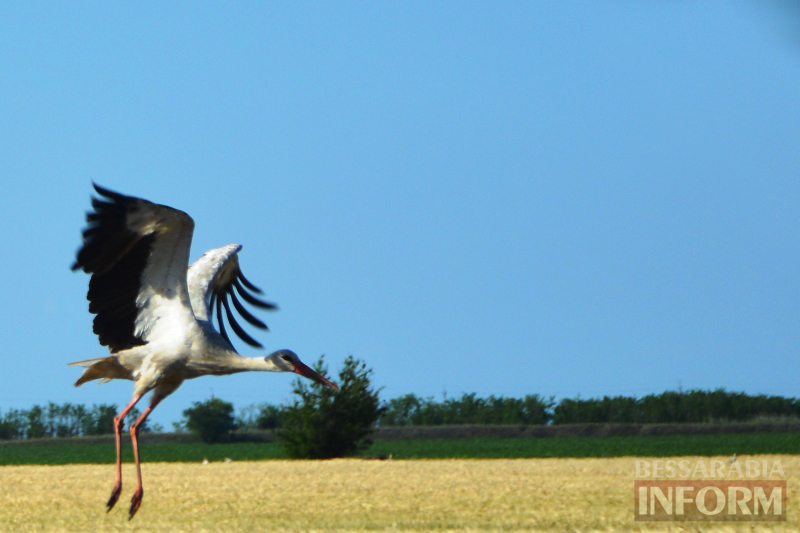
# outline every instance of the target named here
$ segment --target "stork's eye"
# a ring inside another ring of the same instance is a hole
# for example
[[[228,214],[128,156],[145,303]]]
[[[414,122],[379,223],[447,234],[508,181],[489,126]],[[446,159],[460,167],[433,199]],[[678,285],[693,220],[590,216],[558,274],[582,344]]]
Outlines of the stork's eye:
[[[292,360],[290,356],[288,355],[281,355],[282,359],[288,363],[292,363]]]

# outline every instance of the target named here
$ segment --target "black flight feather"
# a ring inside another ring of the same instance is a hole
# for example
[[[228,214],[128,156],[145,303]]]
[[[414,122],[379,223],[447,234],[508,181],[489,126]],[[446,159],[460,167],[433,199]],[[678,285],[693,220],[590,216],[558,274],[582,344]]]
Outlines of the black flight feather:
[[[141,287],[141,278],[157,234],[142,235],[127,228],[127,215],[137,209],[136,199],[113,192],[94,184],[95,190],[108,200],[92,198],[93,211],[86,214],[88,226],[83,232],[83,245],[77,253],[76,260],[72,266],[73,270],[81,269],[92,275],[87,296],[90,312],[96,315],[93,324],[94,333],[98,335],[100,344],[108,347],[112,353],[144,344],[143,340],[134,334],[137,312],[136,299]]]
[[[236,287],[237,292],[241,295],[243,299],[252,305],[263,309],[274,310],[278,308],[275,304],[263,301],[253,296],[244,289],[240,284],[238,279],[234,278],[233,282],[233,286]]]
[[[230,306],[224,294],[221,299],[225,309],[227,318],[230,325],[234,331],[243,341],[252,346],[258,348],[262,348],[261,344],[247,334],[236,321],[234,316],[230,309]]]

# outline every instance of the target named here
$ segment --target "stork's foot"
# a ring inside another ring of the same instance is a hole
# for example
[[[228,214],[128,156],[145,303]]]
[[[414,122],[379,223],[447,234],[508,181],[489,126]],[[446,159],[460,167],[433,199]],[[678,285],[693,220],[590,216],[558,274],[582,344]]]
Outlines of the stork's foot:
[[[135,492],[131,500],[131,505],[130,509],[129,520],[131,520],[134,516],[138,510],[142,502],[143,496],[143,488],[139,487]]]
[[[111,495],[107,503],[107,512],[110,512],[115,505],[121,493],[122,487],[121,483],[117,483],[112,490]]]

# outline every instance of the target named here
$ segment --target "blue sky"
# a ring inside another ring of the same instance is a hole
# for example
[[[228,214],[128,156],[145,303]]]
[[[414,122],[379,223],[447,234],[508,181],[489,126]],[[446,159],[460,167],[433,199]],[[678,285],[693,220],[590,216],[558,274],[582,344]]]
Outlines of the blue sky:
[[[84,299],[89,277],[69,271],[88,209],[92,182],[187,211],[197,221],[192,256],[229,243],[242,243],[242,269],[282,310],[265,317],[272,332],[257,335],[267,349],[292,348],[308,363],[325,354],[334,371],[349,354],[368,362],[385,399],[411,392],[422,396],[543,394],[559,397],[650,394],[683,387],[798,396],[800,301],[800,14],[792,2],[645,2],[169,3],[16,3],[0,5],[0,155],[4,301],[0,410],[48,402],[125,404],[133,391],[129,382],[71,387],[80,372],[65,363],[102,355]],[[192,402],[216,395],[239,406],[290,399],[290,376],[255,374],[189,381],[153,414],[167,428]],[[242,355],[260,355],[238,342]]]

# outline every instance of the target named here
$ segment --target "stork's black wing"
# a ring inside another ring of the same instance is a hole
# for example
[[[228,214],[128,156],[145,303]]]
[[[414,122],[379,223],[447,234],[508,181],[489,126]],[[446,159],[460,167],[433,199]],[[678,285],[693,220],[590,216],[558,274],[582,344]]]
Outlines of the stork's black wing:
[[[88,226],[83,232],[83,244],[71,269],[80,269],[92,275],[87,296],[90,312],[96,314],[93,330],[102,345],[108,346],[112,353],[147,343],[150,336],[168,332],[159,330],[158,317],[166,312],[182,314],[188,322],[192,317],[186,284],[186,271],[194,224],[191,218],[181,211],[137,198],[125,196],[96,185],[93,187],[102,198],[92,198],[93,211],[87,213]]]

